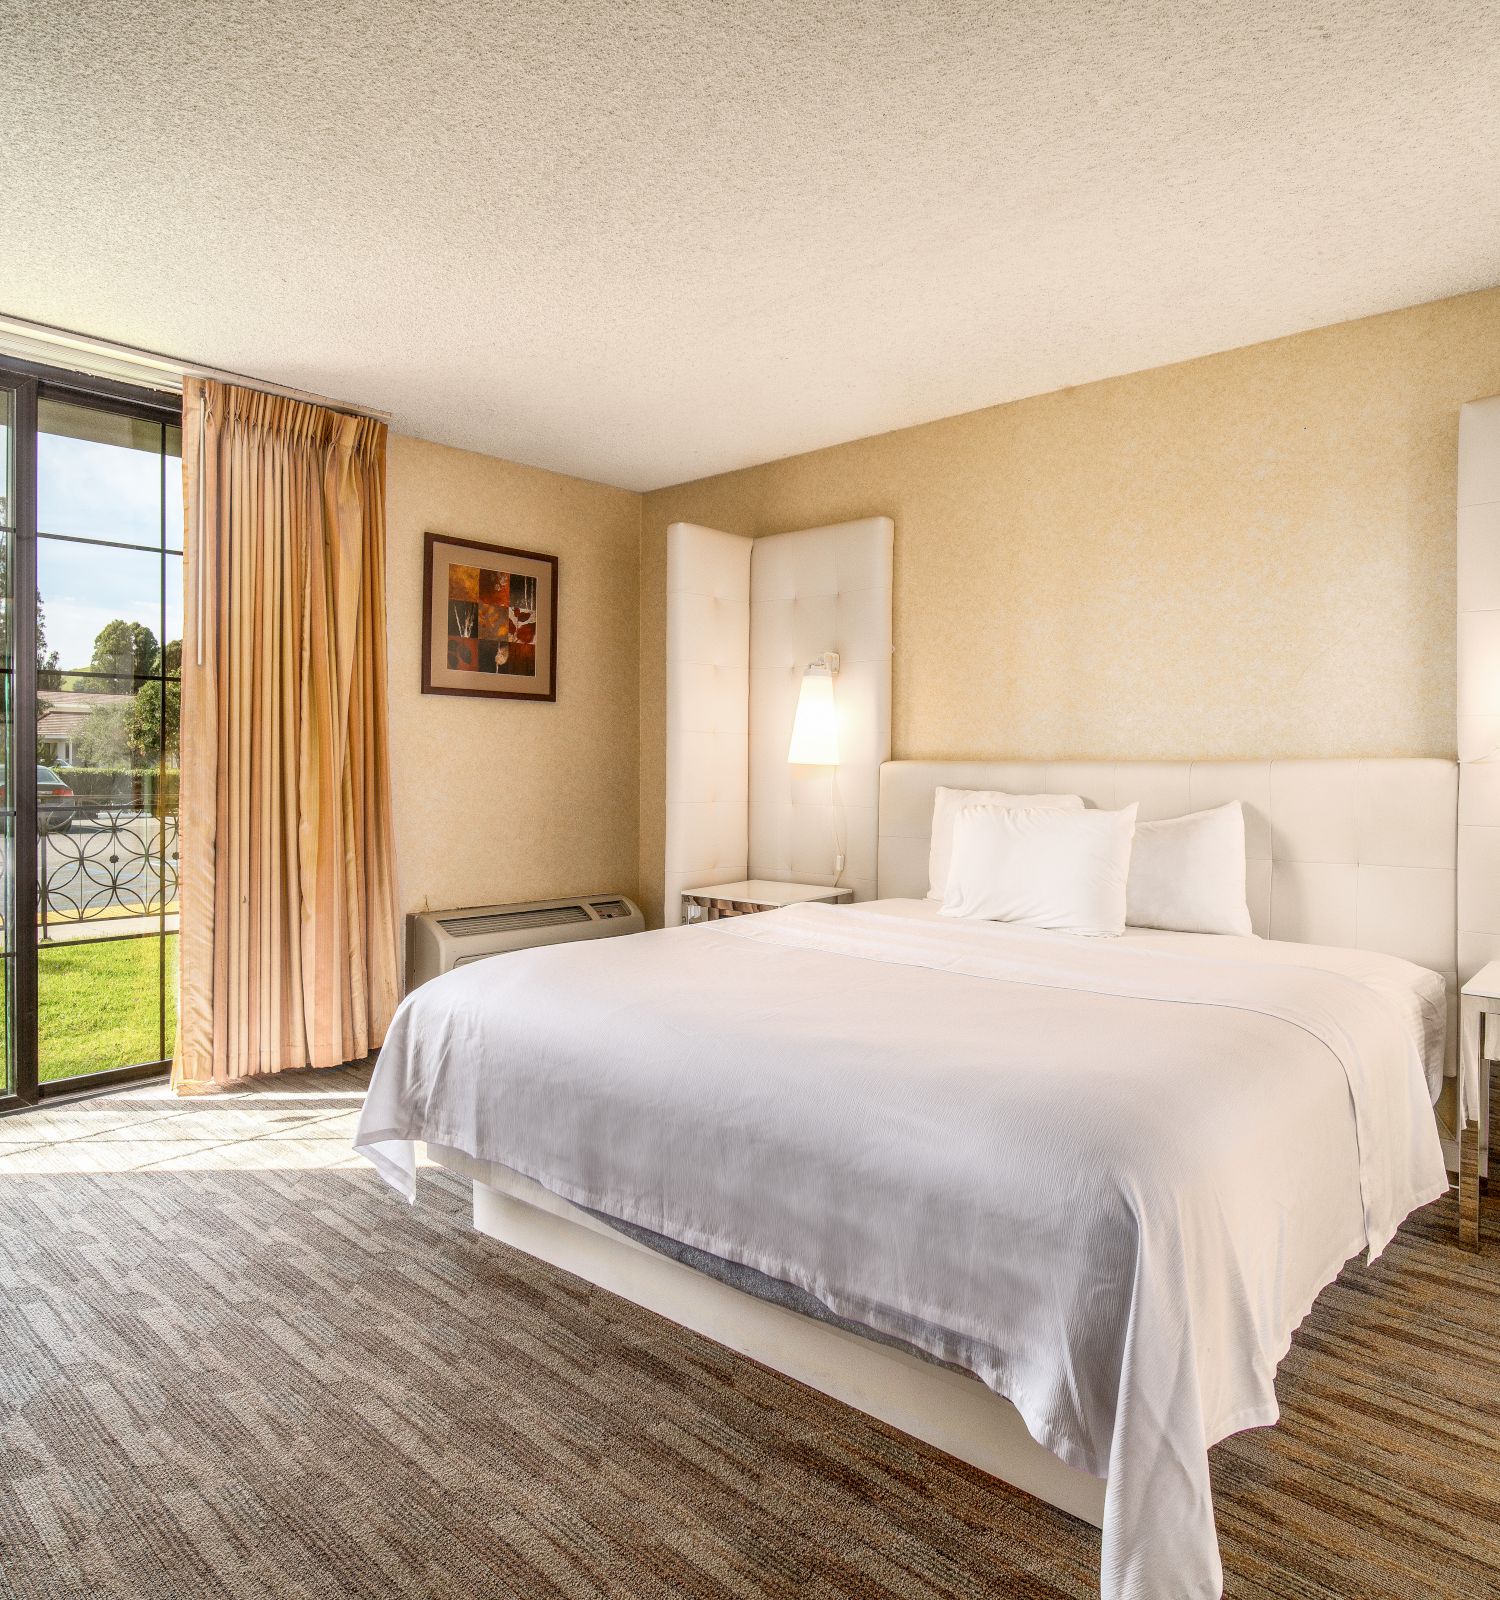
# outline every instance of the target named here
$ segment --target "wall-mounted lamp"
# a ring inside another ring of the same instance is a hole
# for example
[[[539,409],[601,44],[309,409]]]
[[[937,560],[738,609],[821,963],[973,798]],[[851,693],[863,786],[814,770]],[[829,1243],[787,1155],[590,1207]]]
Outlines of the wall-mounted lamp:
[[[839,760],[834,680],[840,666],[840,656],[835,653],[826,653],[808,665],[801,680],[796,711],[787,757],[789,765],[836,766]]]

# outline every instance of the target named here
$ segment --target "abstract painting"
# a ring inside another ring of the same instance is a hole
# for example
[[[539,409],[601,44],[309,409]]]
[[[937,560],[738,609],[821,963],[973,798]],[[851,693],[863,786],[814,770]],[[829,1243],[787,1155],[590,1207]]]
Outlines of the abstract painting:
[[[544,700],[556,699],[557,557],[430,533],[426,535],[423,692]]]

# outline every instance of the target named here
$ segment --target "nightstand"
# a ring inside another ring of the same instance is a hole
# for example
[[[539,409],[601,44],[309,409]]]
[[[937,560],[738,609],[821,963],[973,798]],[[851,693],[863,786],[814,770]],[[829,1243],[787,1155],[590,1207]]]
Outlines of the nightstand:
[[[697,923],[729,916],[751,914],[797,904],[820,902],[833,904],[850,902],[854,894],[851,888],[764,880],[744,880],[736,882],[702,887],[683,891],[681,898],[683,923]]]
[[[1500,1049],[1500,1039],[1491,1044],[1488,1031],[1496,1025],[1490,1019],[1500,1018],[1500,961],[1491,961],[1463,985],[1461,993],[1461,1022],[1457,1119],[1460,1143],[1460,1239],[1464,1245],[1477,1249],[1479,1242],[1480,1167],[1488,1167],[1490,1139],[1491,1051]]]

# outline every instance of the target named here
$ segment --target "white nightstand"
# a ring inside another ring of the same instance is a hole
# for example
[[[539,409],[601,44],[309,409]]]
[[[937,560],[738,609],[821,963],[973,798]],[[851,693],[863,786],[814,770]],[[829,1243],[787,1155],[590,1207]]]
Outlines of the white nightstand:
[[[682,922],[694,923],[782,908],[790,905],[816,902],[831,903],[846,903],[852,900],[853,891],[849,888],[765,880],[744,880],[736,882],[695,888],[681,893]]]
[[[1460,1143],[1460,1239],[1466,1246],[1479,1247],[1479,1189],[1481,1164],[1487,1169],[1490,1143],[1491,1051],[1500,1048],[1500,1043],[1492,1045],[1487,1037],[1494,1018],[1500,1018],[1500,961],[1491,961],[1470,979],[1461,990],[1461,1024],[1457,1118]]]

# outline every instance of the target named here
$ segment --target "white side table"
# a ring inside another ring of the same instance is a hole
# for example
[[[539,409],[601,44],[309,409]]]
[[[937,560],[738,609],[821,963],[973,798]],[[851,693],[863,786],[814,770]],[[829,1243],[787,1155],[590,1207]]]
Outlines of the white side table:
[[[1479,1248],[1480,1166],[1488,1167],[1490,1141],[1491,1051],[1500,1047],[1490,1043],[1489,1031],[1500,1016],[1500,961],[1491,961],[1470,979],[1461,990],[1461,1025],[1457,1119],[1460,1144],[1460,1183],[1459,1188],[1460,1240],[1466,1247]]]
[[[743,880],[738,882],[700,887],[682,892],[681,900],[683,923],[694,923],[782,908],[789,905],[818,902],[845,903],[852,900],[853,892],[851,888],[764,880]]]

